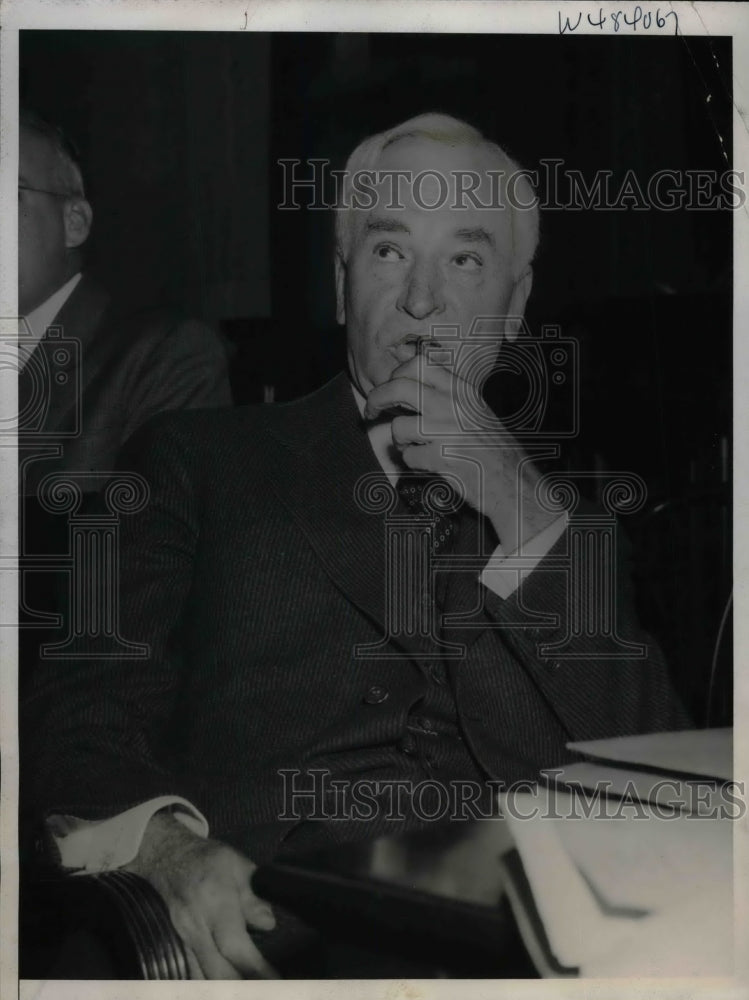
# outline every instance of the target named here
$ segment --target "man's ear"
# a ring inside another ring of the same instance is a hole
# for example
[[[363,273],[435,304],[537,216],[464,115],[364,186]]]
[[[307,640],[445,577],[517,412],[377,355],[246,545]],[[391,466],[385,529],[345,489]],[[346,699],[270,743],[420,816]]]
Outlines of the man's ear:
[[[508,315],[520,317],[524,315],[526,303],[531,291],[533,278],[532,268],[529,264],[515,283],[511,295],[508,308]],[[517,338],[519,331],[519,324],[507,324],[505,334],[506,340],[513,341]]]
[[[66,249],[74,249],[79,247],[88,239],[93,219],[93,211],[90,204],[85,198],[75,196],[66,200],[63,211]]]
[[[338,324],[345,325],[346,320],[345,303],[345,287],[346,265],[343,259],[341,251],[337,248],[334,261],[335,267],[336,305],[336,317]]]

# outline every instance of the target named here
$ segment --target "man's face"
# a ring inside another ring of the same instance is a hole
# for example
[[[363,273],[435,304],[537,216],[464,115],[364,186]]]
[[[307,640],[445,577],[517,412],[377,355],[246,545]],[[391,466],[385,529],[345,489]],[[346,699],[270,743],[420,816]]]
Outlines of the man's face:
[[[479,171],[484,176],[475,196],[483,205],[492,201],[486,170],[498,168],[483,149],[469,146],[451,146],[418,137],[397,141],[385,150],[377,165],[377,171],[437,171],[445,177],[449,197],[444,198],[436,180],[426,177],[415,202],[411,184],[401,181],[401,208],[389,207],[390,185],[379,188],[381,196],[371,212],[355,211],[355,234],[347,263],[337,262],[338,319],[347,326],[349,366],[353,381],[365,396],[376,386],[389,380],[394,369],[415,355],[419,340],[430,337],[433,324],[456,326],[464,338],[476,317],[522,315],[530,283],[530,272],[518,284],[513,281],[513,247],[509,209],[487,209],[472,206],[466,197],[457,200],[468,207],[455,210],[455,182],[452,171]],[[497,347],[502,337],[502,323],[496,325]],[[441,207],[430,209],[422,206],[439,202]]]
[[[66,246],[65,198],[36,191],[20,190],[18,210],[18,251],[19,311],[25,315],[42,303],[68,279],[69,263]],[[46,138],[32,130],[21,127],[19,141],[19,184],[48,191],[60,191],[62,187],[56,169],[56,153]]]

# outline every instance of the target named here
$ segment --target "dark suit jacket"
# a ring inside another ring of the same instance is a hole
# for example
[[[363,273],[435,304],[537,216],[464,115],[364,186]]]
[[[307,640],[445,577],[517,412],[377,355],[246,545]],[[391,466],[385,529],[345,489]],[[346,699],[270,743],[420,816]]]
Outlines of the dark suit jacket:
[[[218,336],[203,323],[183,318],[168,310],[153,310],[136,315],[124,313],[91,277],[83,275],[19,377],[19,491],[21,495],[19,542],[21,561],[20,596],[22,629],[20,635],[21,682],[24,686],[36,662],[40,644],[58,641],[65,635],[53,626],[64,598],[65,576],[49,567],[50,559],[68,553],[68,514],[52,514],[38,499],[40,483],[48,473],[73,473],[77,486],[88,496],[103,487],[101,473],[113,471],[122,444],[147,420],[161,411],[199,407],[225,406],[231,403],[225,351]]]
[[[62,812],[89,818],[110,815],[158,794],[181,793],[205,812],[214,834],[260,859],[276,852],[285,836],[290,849],[311,825],[279,822],[285,804],[279,769],[328,768],[336,778],[425,778],[398,746],[409,712],[430,684],[424,665],[438,656],[431,642],[405,639],[391,642],[387,651],[401,659],[355,656],[354,646],[382,639],[385,619],[385,515],[366,513],[352,499],[360,476],[379,471],[345,377],[340,376],[313,395],[291,404],[164,416],[134,442],[139,470],[151,484],[151,502],[142,514],[125,519],[122,538],[121,635],[150,647],[147,659],[106,659],[107,645],[99,646],[100,657],[47,664],[30,710],[45,737],[35,761],[36,803],[45,813]],[[565,586],[560,574],[543,572],[543,563],[507,601],[485,590],[474,571],[454,575],[448,605],[454,613],[472,611],[486,598],[471,627],[446,628],[446,637],[466,643],[465,657],[448,667],[466,744],[482,773],[505,781],[534,777],[539,769],[571,758],[564,741],[679,727],[683,722],[657,648],[639,631],[624,579],[619,586],[619,632],[626,639],[650,642],[647,660],[584,659],[585,653],[608,651],[602,640],[579,640],[580,659],[556,665],[538,656],[538,632],[509,624],[527,617],[527,608],[565,614]],[[378,828],[332,823],[325,836],[338,839],[378,832]],[[461,545],[470,549],[475,531],[462,531]],[[367,697],[373,686],[388,692],[384,700]]]
[[[36,494],[41,478],[49,472],[113,470],[119,450],[133,432],[155,414],[166,410],[231,405],[225,350],[216,334],[203,323],[182,318],[167,310],[151,310],[135,316],[124,313],[94,279],[84,274],[21,374],[19,384],[21,491],[28,496]],[[50,457],[34,458],[34,453],[46,448]]]

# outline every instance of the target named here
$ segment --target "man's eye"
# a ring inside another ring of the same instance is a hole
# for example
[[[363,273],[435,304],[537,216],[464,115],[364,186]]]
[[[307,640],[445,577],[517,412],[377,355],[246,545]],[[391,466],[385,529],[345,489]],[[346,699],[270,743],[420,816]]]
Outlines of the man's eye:
[[[403,259],[403,255],[393,246],[385,244],[381,244],[374,248],[375,255],[380,259],[390,261],[395,261]]]
[[[453,259],[455,264],[460,268],[464,270],[473,271],[480,269],[483,265],[481,258],[474,254],[464,253],[459,253]]]

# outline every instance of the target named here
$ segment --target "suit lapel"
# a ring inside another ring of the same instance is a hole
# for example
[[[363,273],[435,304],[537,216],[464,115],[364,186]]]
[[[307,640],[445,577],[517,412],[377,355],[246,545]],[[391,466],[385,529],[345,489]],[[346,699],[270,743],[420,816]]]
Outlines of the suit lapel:
[[[274,407],[270,432],[282,446],[276,461],[269,463],[273,485],[280,499],[300,526],[330,578],[355,606],[387,633],[387,562],[386,558],[387,498],[397,499],[370,446],[367,434],[356,407],[348,378],[341,374],[317,393],[296,405]],[[435,655],[431,641],[399,635],[390,640],[413,656]],[[385,509],[378,509],[377,498],[385,498]]]

